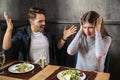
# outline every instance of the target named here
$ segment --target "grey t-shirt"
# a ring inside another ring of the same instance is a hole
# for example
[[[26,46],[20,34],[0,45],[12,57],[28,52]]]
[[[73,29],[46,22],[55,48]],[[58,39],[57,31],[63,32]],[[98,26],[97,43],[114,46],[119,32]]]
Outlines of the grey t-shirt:
[[[107,52],[108,52],[109,47],[111,43],[111,37],[109,36],[107,36],[103,38],[102,37],[100,32],[95,32],[95,38],[92,38],[83,36],[83,33],[79,30],[75,37],[72,41],[68,47],[67,52],[69,53],[67,54],[74,55],[77,51],[78,53],[77,62],[76,67],[77,69],[88,70],[103,71],[104,69],[104,64]]]

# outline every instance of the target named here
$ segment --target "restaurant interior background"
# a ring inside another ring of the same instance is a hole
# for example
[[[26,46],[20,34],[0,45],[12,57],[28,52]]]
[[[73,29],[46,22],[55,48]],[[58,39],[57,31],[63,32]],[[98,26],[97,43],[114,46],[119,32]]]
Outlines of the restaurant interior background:
[[[47,22],[47,27],[52,31],[54,31],[58,39],[62,36],[62,32],[63,28],[66,24],[67,27],[69,27],[74,24],[77,25],[77,26],[79,30],[79,16],[90,10],[94,10],[101,14],[104,19],[106,28],[112,37],[113,40],[112,43],[109,53],[110,53],[110,62],[109,71],[108,71],[111,75],[111,80],[116,80],[120,79],[119,74],[118,74],[120,71],[120,35],[119,30],[120,32],[120,0],[0,0],[0,49],[1,51],[2,41],[6,27],[6,25],[3,16],[3,12],[6,11],[8,11],[7,12],[13,21],[15,26],[15,31],[20,30],[21,30],[25,27],[23,26],[28,24],[26,16],[27,12],[30,7],[39,7],[44,8],[46,12]],[[16,55],[10,55],[6,57],[12,60],[11,56],[12,57]],[[68,45],[69,43],[74,36],[70,37],[72,38],[69,38]]]

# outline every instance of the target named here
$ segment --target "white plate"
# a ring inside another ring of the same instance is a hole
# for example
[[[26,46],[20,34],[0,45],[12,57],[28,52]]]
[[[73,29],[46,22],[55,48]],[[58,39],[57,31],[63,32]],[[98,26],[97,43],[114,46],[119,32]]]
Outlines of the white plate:
[[[65,72],[69,70],[65,70],[63,71],[62,71],[57,74],[57,78],[60,80],[70,80],[70,75],[66,75],[65,77],[60,76],[63,75],[65,73],[67,73]],[[83,74],[83,76],[79,76],[80,80],[84,80],[86,77],[85,73],[81,73]],[[79,70],[78,73],[80,72]],[[66,77],[68,78],[65,78]]]
[[[8,70],[9,72],[14,73],[25,73],[30,71],[34,69],[36,67],[32,64],[26,63],[18,63],[20,64],[15,64],[9,67]],[[23,71],[16,71],[17,67],[18,66],[22,64],[24,64],[28,67],[30,67],[30,69]]]

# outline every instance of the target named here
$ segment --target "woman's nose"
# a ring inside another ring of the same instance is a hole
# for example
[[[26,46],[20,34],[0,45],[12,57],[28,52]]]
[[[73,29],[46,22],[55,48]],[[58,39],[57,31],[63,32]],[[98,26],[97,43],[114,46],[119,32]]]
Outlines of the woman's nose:
[[[89,32],[89,29],[87,27],[86,31]]]

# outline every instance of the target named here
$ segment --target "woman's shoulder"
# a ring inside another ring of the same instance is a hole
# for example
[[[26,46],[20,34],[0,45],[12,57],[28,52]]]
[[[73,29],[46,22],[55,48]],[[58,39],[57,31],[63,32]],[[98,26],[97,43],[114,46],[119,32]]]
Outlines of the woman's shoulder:
[[[104,39],[111,39],[112,41],[112,37],[110,36],[105,36]]]

